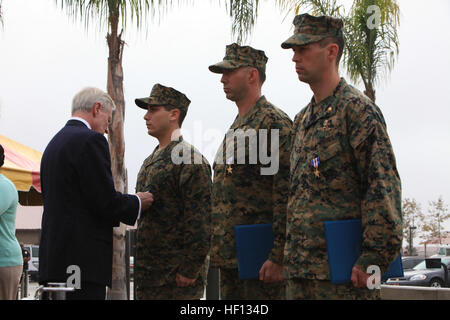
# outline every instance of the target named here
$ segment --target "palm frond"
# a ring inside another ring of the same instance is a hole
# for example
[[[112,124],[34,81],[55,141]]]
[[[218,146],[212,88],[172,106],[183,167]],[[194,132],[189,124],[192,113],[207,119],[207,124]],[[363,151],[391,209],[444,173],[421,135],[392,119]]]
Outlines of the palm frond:
[[[252,33],[257,18],[258,12],[259,0],[226,0],[226,9],[229,13],[232,20],[232,35],[234,39],[235,37],[237,43],[240,44],[247,40],[248,36]]]
[[[0,24],[3,24],[3,20],[2,5],[2,0],[0,0]]]
[[[345,9],[342,5],[338,4],[337,0],[276,0],[276,3],[282,12],[286,12],[287,14],[291,14],[296,15],[304,13],[309,13],[312,15],[317,16],[326,15],[336,17],[342,17]]]
[[[350,15],[345,21],[346,49],[344,53],[344,63],[347,72],[351,80],[355,83],[361,82],[368,83],[375,85],[382,79],[386,79],[392,70],[399,52],[399,40],[397,30],[399,23],[399,7],[395,0],[355,0]],[[373,5],[377,6],[380,9],[379,24],[375,26],[368,23],[371,18],[372,12],[368,11],[368,7]]]
[[[136,27],[140,28],[147,25],[147,21],[149,16],[153,18],[158,17],[158,21],[176,4],[188,3],[193,1],[185,0],[55,0],[56,4],[60,4],[61,9],[65,10],[68,15],[76,20],[79,19],[83,22],[86,28],[89,28],[89,24],[94,21],[97,26],[104,27],[109,27],[111,17],[120,17],[122,28],[126,28],[129,22],[133,23]]]

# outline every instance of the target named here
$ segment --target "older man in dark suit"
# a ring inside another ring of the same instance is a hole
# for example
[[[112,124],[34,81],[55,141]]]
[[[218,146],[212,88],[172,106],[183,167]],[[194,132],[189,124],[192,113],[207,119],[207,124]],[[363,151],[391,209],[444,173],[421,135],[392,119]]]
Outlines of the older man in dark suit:
[[[111,120],[114,103],[108,94],[96,88],[85,88],[72,99],[72,117],[62,129],[51,140],[44,152],[41,163],[41,179],[44,207],[39,255],[40,259],[39,278],[40,283],[57,282],[66,282],[74,267],[80,271],[81,281],[81,289],[67,295],[67,299],[104,299],[106,286],[111,286],[112,278],[112,257],[113,227],[122,222],[129,225],[134,225],[141,211],[151,206],[154,197],[151,193],[143,192],[133,195],[123,194],[115,190],[111,172],[110,156],[108,144],[103,134],[108,133],[108,124]]]

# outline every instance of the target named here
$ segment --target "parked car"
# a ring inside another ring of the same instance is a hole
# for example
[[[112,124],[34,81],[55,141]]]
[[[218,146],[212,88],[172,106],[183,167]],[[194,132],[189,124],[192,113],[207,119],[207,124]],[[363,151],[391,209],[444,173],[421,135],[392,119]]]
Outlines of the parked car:
[[[30,253],[31,260],[28,263],[28,274],[29,274],[32,281],[38,281],[39,261],[39,246],[37,245],[28,244],[24,244],[24,248],[28,250]]]
[[[425,258],[424,257],[412,256],[403,256],[402,259],[403,271],[411,271],[416,265],[425,260]]]
[[[443,287],[445,283],[444,267],[442,267],[439,269],[426,269],[426,261],[422,261],[417,265],[410,271],[404,272],[404,277],[400,278],[391,278],[386,281],[387,285],[418,286],[437,287]],[[441,258],[441,262],[445,264],[450,269],[450,257]]]

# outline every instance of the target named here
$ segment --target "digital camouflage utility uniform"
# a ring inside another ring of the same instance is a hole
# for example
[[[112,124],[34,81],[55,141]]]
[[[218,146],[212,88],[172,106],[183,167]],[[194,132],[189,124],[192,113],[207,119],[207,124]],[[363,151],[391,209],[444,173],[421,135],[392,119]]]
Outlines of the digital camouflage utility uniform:
[[[379,265],[382,275],[400,252],[402,240],[401,185],[394,154],[387,132],[384,118],[379,108],[367,97],[341,79],[333,94],[319,103],[312,99],[308,106],[299,112],[295,118],[293,146],[290,161],[290,194],[288,204],[285,255],[285,276],[288,280],[287,299],[379,299],[379,290],[357,289],[351,283],[343,285],[331,285],[330,279],[327,250],[324,231],[324,221],[361,218],[363,231],[362,251],[355,265],[362,271],[366,272],[368,265]],[[327,36],[339,33],[343,21],[326,17],[315,18],[308,15],[300,15],[295,18],[296,34],[285,42],[281,47],[286,48],[320,40],[321,35]]]
[[[236,249],[233,227],[237,225],[260,224],[273,223],[274,246],[268,258],[273,262],[282,265],[286,222],[286,209],[288,192],[290,141],[292,122],[286,114],[269,102],[262,96],[246,115],[236,117],[228,133],[237,132],[240,128],[244,134],[254,131],[258,137],[253,149],[249,145],[250,138],[246,139],[245,147],[232,139],[225,138],[218,152],[213,166],[214,172],[213,188],[212,221],[213,237],[211,247],[211,265],[220,268],[221,299],[284,299],[285,293],[285,282],[264,284],[260,279],[250,280],[238,280]],[[263,51],[256,50],[250,47],[241,47],[236,44],[227,46],[225,60],[209,67],[212,72],[221,73],[223,69],[232,69],[248,66],[258,67],[264,70],[267,59]],[[263,175],[260,169],[270,167],[261,163],[259,142],[261,137],[267,137],[264,154],[268,154],[267,150],[271,151],[272,134],[279,134],[279,146],[276,150],[279,167],[275,174]],[[257,161],[251,161],[249,154],[250,150],[256,151]],[[232,154],[226,154],[227,142]],[[238,156],[241,151],[243,156]],[[266,129],[267,135],[263,134]]]
[[[180,137],[178,141],[172,141],[168,146],[161,150],[157,147],[149,157],[144,161],[137,178],[136,192],[150,191],[154,196],[154,201],[151,207],[142,213],[138,223],[135,268],[135,279],[137,298],[141,300],[148,299],[200,299],[203,295],[208,265],[207,255],[210,247],[210,233],[211,169],[206,159],[194,148]],[[157,84],[153,88],[149,98],[137,99],[136,103],[146,109],[148,104],[155,105],[168,105],[172,107],[183,108],[186,113],[189,102],[185,96],[177,91]],[[194,286],[181,288],[176,285],[175,279],[177,272],[186,278],[197,279]]]

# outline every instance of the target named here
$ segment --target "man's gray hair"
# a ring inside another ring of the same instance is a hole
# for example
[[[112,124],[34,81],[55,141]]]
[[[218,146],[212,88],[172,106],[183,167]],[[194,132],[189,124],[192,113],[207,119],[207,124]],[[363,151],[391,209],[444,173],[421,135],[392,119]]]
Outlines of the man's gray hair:
[[[115,110],[115,105],[112,99],[109,94],[97,88],[93,87],[87,87],[78,92],[74,97],[72,101],[72,114],[78,111],[88,112],[92,110],[93,105],[97,102],[101,104],[103,109],[110,110],[110,109]]]

